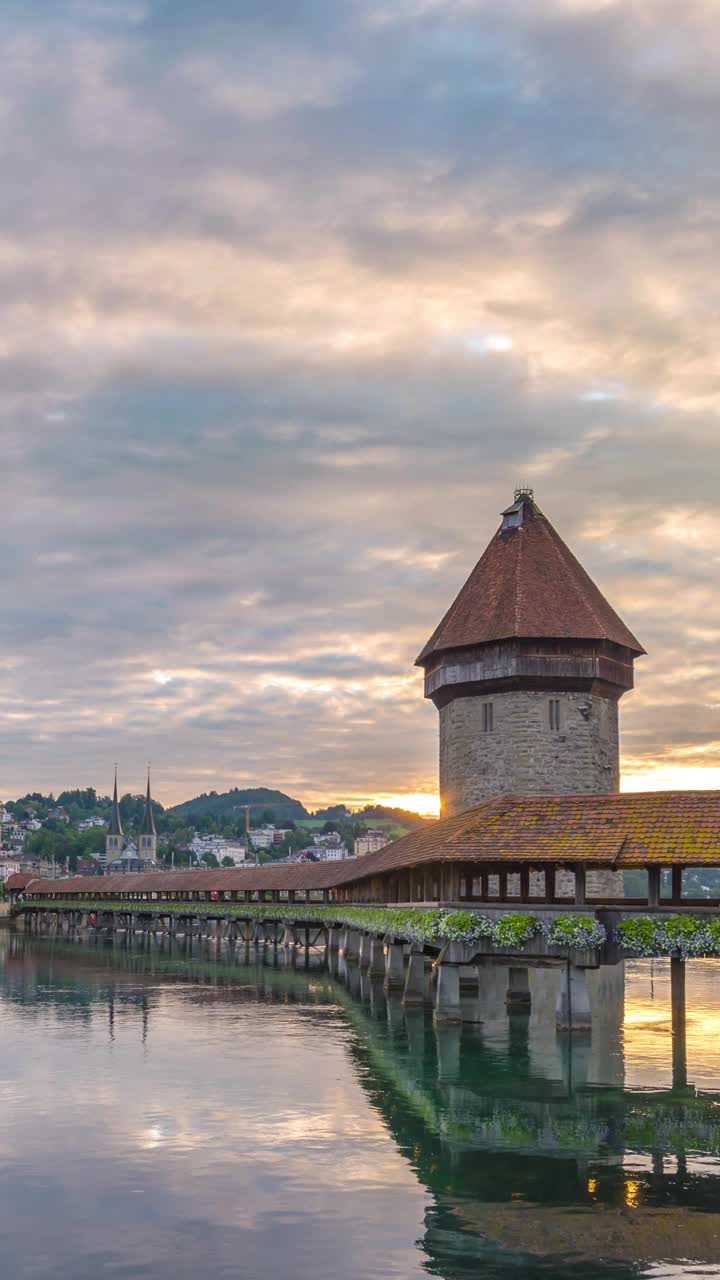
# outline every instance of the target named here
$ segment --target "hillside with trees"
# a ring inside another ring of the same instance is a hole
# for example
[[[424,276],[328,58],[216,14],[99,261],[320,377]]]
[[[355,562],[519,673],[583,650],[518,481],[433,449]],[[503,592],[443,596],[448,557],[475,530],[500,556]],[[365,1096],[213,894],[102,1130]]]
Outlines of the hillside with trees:
[[[216,819],[226,818],[234,821],[243,813],[245,806],[252,805],[252,815],[262,816],[263,807],[274,814],[276,819],[310,817],[302,802],[276,790],[261,787],[243,789],[235,788],[223,793],[211,791],[172,807],[168,812],[173,815],[188,818],[212,817]]]

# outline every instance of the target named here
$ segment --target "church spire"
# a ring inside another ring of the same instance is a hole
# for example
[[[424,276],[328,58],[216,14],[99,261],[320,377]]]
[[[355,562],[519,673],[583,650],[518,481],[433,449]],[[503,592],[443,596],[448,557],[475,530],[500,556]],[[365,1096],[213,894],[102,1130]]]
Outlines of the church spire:
[[[156,836],[156,830],[153,813],[150,780],[150,770],[148,765],[148,771],[147,786],[143,822],[141,828],[141,835]]]
[[[114,788],[111,819],[108,834],[114,836],[122,836],[123,832],[118,799],[117,772],[117,764],[115,770]]]
[[[155,862],[157,858],[157,834],[154,820],[150,780],[150,767],[148,763],[148,772],[144,814],[139,836],[139,855],[141,860]]]
[[[104,855],[100,856],[100,867],[104,870],[108,863],[121,856],[124,848],[124,836],[119,807],[117,779],[117,765],[115,765],[115,774],[111,818],[106,837]]]

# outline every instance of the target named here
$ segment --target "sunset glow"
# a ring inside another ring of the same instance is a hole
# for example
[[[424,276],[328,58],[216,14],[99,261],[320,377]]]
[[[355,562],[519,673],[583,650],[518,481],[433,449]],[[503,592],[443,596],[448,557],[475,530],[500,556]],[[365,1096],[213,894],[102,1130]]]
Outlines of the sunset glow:
[[[399,793],[397,794],[383,794],[377,795],[364,803],[376,804],[393,808],[398,808],[424,816],[431,817],[438,817],[440,810],[440,797],[434,793]]]
[[[690,790],[712,790],[720,788],[720,766],[688,766],[658,763],[639,769],[629,769],[621,774],[621,790],[625,792]]]

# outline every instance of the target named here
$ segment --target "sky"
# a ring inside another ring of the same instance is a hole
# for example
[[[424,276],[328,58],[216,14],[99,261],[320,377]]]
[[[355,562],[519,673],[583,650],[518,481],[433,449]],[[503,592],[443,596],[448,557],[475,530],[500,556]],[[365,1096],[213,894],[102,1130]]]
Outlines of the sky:
[[[720,595],[718,292],[720,47],[715,6],[702,0],[207,0],[6,0],[0,10],[0,411],[4,489],[0,616],[0,793],[93,785],[106,794],[118,760],[122,789],[141,790],[148,759],[163,803],[234,785],[275,785],[312,805],[425,795],[430,806],[437,783],[437,716],[413,661],[492,535],[516,485],[533,485],[540,506],[647,649],[621,715],[625,787],[720,786]]]

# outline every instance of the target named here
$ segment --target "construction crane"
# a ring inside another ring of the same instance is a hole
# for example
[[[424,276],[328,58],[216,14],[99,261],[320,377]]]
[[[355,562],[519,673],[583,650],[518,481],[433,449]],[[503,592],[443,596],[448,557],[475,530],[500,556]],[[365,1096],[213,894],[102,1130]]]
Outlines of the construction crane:
[[[253,809],[263,809],[267,810],[270,807],[267,801],[263,802],[255,802],[238,806],[238,808],[245,810],[245,826],[248,855],[249,854],[251,842],[250,839],[250,811]],[[255,865],[259,864],[258,850],[256,846],[255,851]]]

